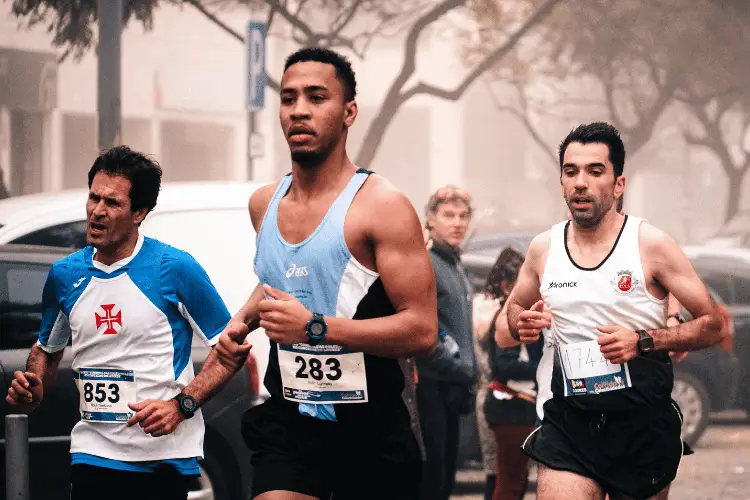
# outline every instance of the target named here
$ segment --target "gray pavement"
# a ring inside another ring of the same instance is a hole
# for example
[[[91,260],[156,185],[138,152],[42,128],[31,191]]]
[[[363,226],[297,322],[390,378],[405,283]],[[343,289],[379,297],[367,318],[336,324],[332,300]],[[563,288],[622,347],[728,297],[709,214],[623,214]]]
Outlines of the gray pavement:
[[[695,454],[684,458],[672,487],[670,499],[677,500],[750,500],[750,425],[715,425],[710,427],[695,448]],[[465,486],[469,483],[474,486],[474,491],[479,491],[479,484],[484,481],[483,473],[479,471],[460,471],[457,480]],[[451,500],[483,500],[482,494],[477,493],[456,495],[452,496]],[[523,500],[531,500],[536,498],[536,494],[528,493]]]

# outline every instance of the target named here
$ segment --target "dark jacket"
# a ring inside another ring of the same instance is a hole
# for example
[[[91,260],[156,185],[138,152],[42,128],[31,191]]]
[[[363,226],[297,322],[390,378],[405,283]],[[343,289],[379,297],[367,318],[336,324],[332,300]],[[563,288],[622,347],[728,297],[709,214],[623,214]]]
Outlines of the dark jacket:
[[[506,348],[499,348],[494,341],[494,321],[497,317],[497,313],[491,322],[489,354],[490,358],[490,365],[493,380],[505,383],[511,380],[519,382],[535,382],[537,368],[542,356],[544,341],[543,334],[536,343],[525,345],[529,360],[521,360],[522,345]],[[536,409],[535,404],[519,398],[507,399],[498,399],[492,391],[488,391],[485,402],[485,416],[490,427],[506,425],[533,425],[536,419]]]
[[[429,357],[416,359],[419,377],[471,387],[476,380],[477,370],[474,356],[473,341],[472,303],[473,295],[470,282],[462,266],[458,252],[445,243],[434,240],[430,255],[435,274],[437,290],[438,322],[440,337],[436,351]]]

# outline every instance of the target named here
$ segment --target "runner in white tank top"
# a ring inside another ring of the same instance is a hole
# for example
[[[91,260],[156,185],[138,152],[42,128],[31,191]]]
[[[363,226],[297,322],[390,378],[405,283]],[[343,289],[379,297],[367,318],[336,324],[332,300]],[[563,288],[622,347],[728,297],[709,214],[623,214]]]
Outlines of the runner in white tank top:
[[[508,304],[508,321],[511,338],[497,338],[500,345],[537,341],[543,328],[549,328],[556,348],[551,399],[544,406],[544,422],[528,438],[523,449],[539,463],[538,499],[601,499],[607,492],[612,500],[627,498],[663,498],[676,474],[682,452],[679,412],[671,400],[672,372],[668,352],[700,349],[719,343],[722,337],[722,319],[718,309],[679,246],[663,232],[637,218],[619,215],[615,203],[625,190],[624,147],[616,129],[602,122],[579,126],[561,144],[561,183],[564,197],[572,214],[572,221],[562,223],[534,238]],[[666,297],[670,292],[696,319],[672,328],[666,328]]]

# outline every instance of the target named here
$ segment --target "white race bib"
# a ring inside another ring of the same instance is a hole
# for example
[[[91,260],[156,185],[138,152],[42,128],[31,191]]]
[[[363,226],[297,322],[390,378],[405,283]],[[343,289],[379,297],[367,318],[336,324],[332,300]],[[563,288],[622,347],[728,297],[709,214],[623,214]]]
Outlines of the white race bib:
[[[81,368],[75,376],[80,395],[80,410],[82,420],[87,421],[117,424],[126,422],[135,413],[128,406],[129,402],[137,401],[137,395],[135,378],[133,370],[126,370],[103,368]]]
[[[559,354],[565,380],[565,396],[573,396],[603,393],[632,387],[629,371],[627,363],[621,364],[614,364],[605,359],[596,340],[571,344],[559,345]]]
[[[365,369],[364,354],[360,352],[348,352],[340,346],[328,344],[309,345],[305,342],[291,346],[278,344],[278,358],[285,400],[314,404],[349,403],[364,403],[368,401],[366,373]]]

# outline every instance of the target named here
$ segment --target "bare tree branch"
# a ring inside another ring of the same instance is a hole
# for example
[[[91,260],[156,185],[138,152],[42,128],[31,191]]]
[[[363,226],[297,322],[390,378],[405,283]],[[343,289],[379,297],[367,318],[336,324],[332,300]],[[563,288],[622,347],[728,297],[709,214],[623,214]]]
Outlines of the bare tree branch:
[[[246,43],[245,38],[230,27],[216,16],[204,8],[201,4],[199,0],[184,0],[189,4],[195,8],[205,16],[212,22],[222,29],[231,36],[242,43]],[[278,92],[280,88],[279,82],[267,74],[267,83],[269,88]]]
[[[512,106],[502,104],[489,85],[487,85],[489,93],[496,109],[502,112],[507,112],[513,115],[520,121],[531,136],[534,141],[553,165],[558,165],[558,159],[550,148],[548,144],[541,135],[534,124],[532,123],[529,115],[527,102],[525,96],[520,96],[523,112],[520,111]],[[519,94],[522,94],[522,89],[518,89]]]
[[[458,100],[476,79],[492,67],[512,50],[526,33],[544,19],[561,0],[548,0],[539,7],[530,18],[502,44],[488,54],[469,74],[465,76],[461,83],[452,90],[443,89],[430,84],[420,82],[402,94],[404,101],[418,94],[429,95],[448,100]]]

